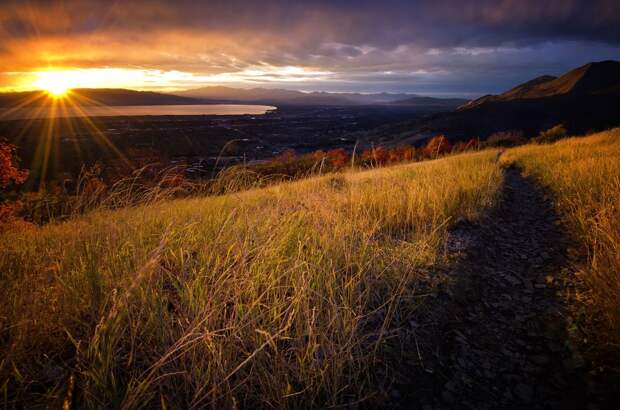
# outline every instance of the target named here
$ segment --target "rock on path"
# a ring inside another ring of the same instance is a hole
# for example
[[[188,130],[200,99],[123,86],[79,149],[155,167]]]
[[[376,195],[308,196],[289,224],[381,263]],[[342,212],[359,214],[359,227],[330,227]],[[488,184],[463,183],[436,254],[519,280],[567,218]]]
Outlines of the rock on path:
[[[460,223],[452,232],[447,252],[461,254],[447,271],[450,283],[447,290],[434,299],[416,319],[417,340],[422,344],[417,362],[411,364],[409,381],[396,387],[400,399],[397,407],[431,409],[553,409],[588,408],[586,386],[581,375],[582,359],[568,340],[566,317],[562,302],[562,272],[565,262],[564,252],[567,244],[558,218],[550,202],[538,187],[523,177],[517,169],[506,169],[503,199],[478,225]]]

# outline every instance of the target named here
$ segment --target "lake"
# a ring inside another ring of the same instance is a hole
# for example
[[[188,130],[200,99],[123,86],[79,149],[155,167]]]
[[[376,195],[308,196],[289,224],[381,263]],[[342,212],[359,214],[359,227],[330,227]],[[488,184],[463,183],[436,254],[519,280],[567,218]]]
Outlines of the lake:
[[[85,116],[92,117],[127,116],[166,116],[170,115],[177,116],[200,115],[261,115],[277,108],[272,106],[258,105],[216,104],[206,105],[159,105],[137,106],[80,106],[79,108],[67,106],[53,110],[49,107],[28,107],[13,109],[0,109],[0,120],[35,119],[69,117],[81,117]]]

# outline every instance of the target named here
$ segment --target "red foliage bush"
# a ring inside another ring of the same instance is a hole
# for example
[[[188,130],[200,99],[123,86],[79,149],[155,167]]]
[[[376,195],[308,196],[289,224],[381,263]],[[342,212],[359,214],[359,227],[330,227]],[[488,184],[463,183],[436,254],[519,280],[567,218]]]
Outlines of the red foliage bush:
[[[381,146],[377,146],[363,151],[361,157],[362,161],[365,165],[372,166],[379,166],[383,165],[387,163],[389,159],[389,155],[388,150]]]
[[[14,163],[14,157],[16,145],[0,142],[0,188],[6,188],[11,184],[19,184],[24,182],[28,175],[28,170],[20,170]]]
[[[411,161],[415,158],[415,149],[413,146],[406,144],[402,144],[394,150],[396,152],[398,160],[402,162]]]
[[[456,153],[459,153],[479,149],[480,145],[480,142],[478,138],[471,138],[470,140],[466,141],[467,142],[461,141],[459,142],[454,145],[452,151]]]
[[[443,135],[439,135],[430,139],[424,147],[422,151],[424,156],[428,158],[436,158],[441,155],[446,154],[451,152],[452,147],[447,138]]]
[[[0,187],[3,191],[0,191],[0,223],[13,219],[22,207],[21,201],[11,201],[6,198],[6,192],[3,192],[12,185],[18,185],[24,182],[28,175],[28,171],[17,168],[15,157],[16,145],[0,142]]]
[[[349,156],[345,150],[341,148],[337,148],[339,149],[334,149],[327,151],[326,156],[328,159],[333,170],[339,170],[345,167],[349,160]]]
[[[295,150],[291,149],[287,149],[279,154],[275,157],[273,159],[274,162],[283,163],[289,163],[295,161],[297,158],[297,154]]]

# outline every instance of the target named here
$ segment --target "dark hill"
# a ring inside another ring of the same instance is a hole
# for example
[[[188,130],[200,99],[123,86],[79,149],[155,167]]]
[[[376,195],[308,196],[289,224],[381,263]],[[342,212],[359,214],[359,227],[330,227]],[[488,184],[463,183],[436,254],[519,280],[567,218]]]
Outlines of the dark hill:
[[[70,97],[82,105],[105,105],[109,106],[140,105],[159,105],[200,104],[208,102],[202,99],[145,91],[138,91],[123,89],[75,89],[71,91]],[[51,100],[44,91],[30,91],[28,92],[6,93],[0,94],[0,107],[14,107],[19,105],[26,106],[44,106],[50,104]]]
[[[532,90],[537,88],[540,85],[556,79],[556,77],[544,75],[519,85],[506,92],[499,95],[486,95],[470,102],[458,108],[463,109],[472,108],[490,102],[504,101],[525,98]]]
[[[546,76],[537,77],[506,92],[495,96],[484,96],[465,105],[459,109],[471,109],[487,103],[520,100],[540,99],[550,97],[563,95],[570,96],[578,96],[617,93],[620,89],[620,62],[614,61],[603,61],[590,63],[570,71],[560,77]]]
[[[410,106],[431,107],[442,108],[448,110],[453,109],[467,102],[468,101],[464,99],[452,98],[436,98],[424,96],[415,96],[402,100],[395,101],[390,104],[395,105]]]
[[[460,107],[457,111],[433,115],[415,124],[413,132],[420,135],[431,135],[435,133],[444,133],[453,139],[467,138],[473,136],[485,137],[494,132],[508,130],[521,130],[531,136],[558,123],[564,124],[570,132],[578,133],[620,125],[620,61],[603,61],[590,63],[570,71],[559,77],[544,76],[536,78],[499,95],[484,96]]]

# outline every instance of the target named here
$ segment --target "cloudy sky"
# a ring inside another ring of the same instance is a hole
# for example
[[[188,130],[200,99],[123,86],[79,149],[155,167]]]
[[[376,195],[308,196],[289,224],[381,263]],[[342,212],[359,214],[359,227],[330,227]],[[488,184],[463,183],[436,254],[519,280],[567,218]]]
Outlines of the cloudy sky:
[[[297,1],[293,0],[113,1],[67,1],[3,0],[0,5],[0,91],[35,89],[51,76],[59,76],[77,87],[122,87],[140,89],[173,90],[209,85],[282,88],[309,90],[374,92],[383,91],[471,97],[488,93],[495,93],[542,74],[557,74],[591,61],[620,58],[620,0],[497,0],[493,1],[447,0],[351,0]]]

